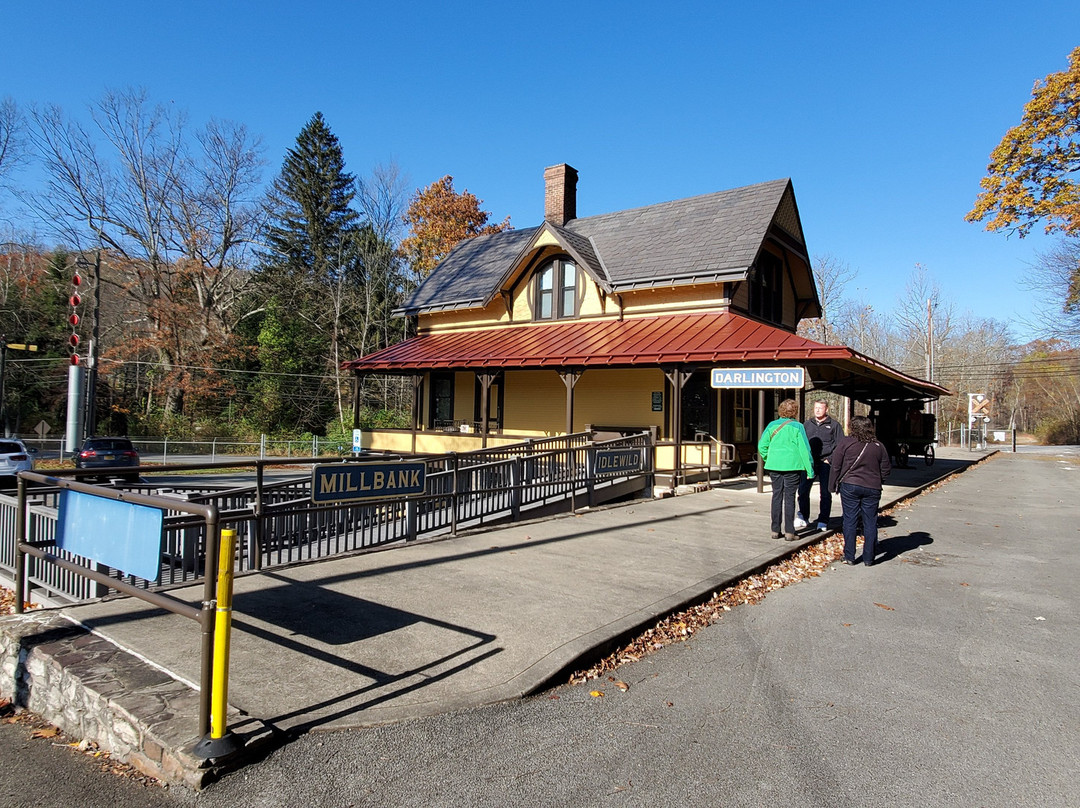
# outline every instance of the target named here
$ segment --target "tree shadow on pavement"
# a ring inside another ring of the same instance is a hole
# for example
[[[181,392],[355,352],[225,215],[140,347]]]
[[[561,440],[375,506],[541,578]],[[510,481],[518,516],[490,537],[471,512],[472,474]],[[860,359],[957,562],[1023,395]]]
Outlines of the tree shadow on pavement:
[[[930,534],[924,531],[917,531],[908,534],[880,539],[877,544],[875,563],[880,563],[894,559],[907,552],[933,543],[933,539]]]

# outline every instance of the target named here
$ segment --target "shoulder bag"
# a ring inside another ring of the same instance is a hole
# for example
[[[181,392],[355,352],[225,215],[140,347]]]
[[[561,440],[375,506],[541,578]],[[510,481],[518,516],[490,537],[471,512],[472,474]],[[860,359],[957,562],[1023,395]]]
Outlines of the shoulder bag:
[[[843,479],[857,466],[870,442],[868,442],[863,444],[863,446],[855,461],[837,478],[836,483],[837,491],[839,486]]]

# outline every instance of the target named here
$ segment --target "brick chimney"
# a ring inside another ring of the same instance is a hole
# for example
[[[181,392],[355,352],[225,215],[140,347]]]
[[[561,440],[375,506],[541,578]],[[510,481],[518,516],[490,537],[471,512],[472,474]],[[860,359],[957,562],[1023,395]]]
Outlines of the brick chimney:
[[[545,186],[545,220],[559,226],[576,217],[576,188],[578,177],[578,171],[565,163],[546,168],[544,172]]]

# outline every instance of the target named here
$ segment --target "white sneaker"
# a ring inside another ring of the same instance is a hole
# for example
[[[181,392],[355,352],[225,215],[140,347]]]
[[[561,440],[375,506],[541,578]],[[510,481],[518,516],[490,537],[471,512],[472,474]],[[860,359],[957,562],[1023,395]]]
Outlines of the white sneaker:
[[[795,529],[799,530],[807,527],[807,521],[800,516],[795,516],[793,524]]]

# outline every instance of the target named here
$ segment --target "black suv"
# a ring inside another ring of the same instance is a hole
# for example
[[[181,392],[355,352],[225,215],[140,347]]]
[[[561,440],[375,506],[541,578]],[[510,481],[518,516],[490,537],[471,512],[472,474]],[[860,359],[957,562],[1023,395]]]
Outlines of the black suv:
[[[75,468],[80,469],[107,468],[137,466],[141,463],[139,455],[128,438],[118,437],[89,437],[85,441],[81,449],[75,456]]]

